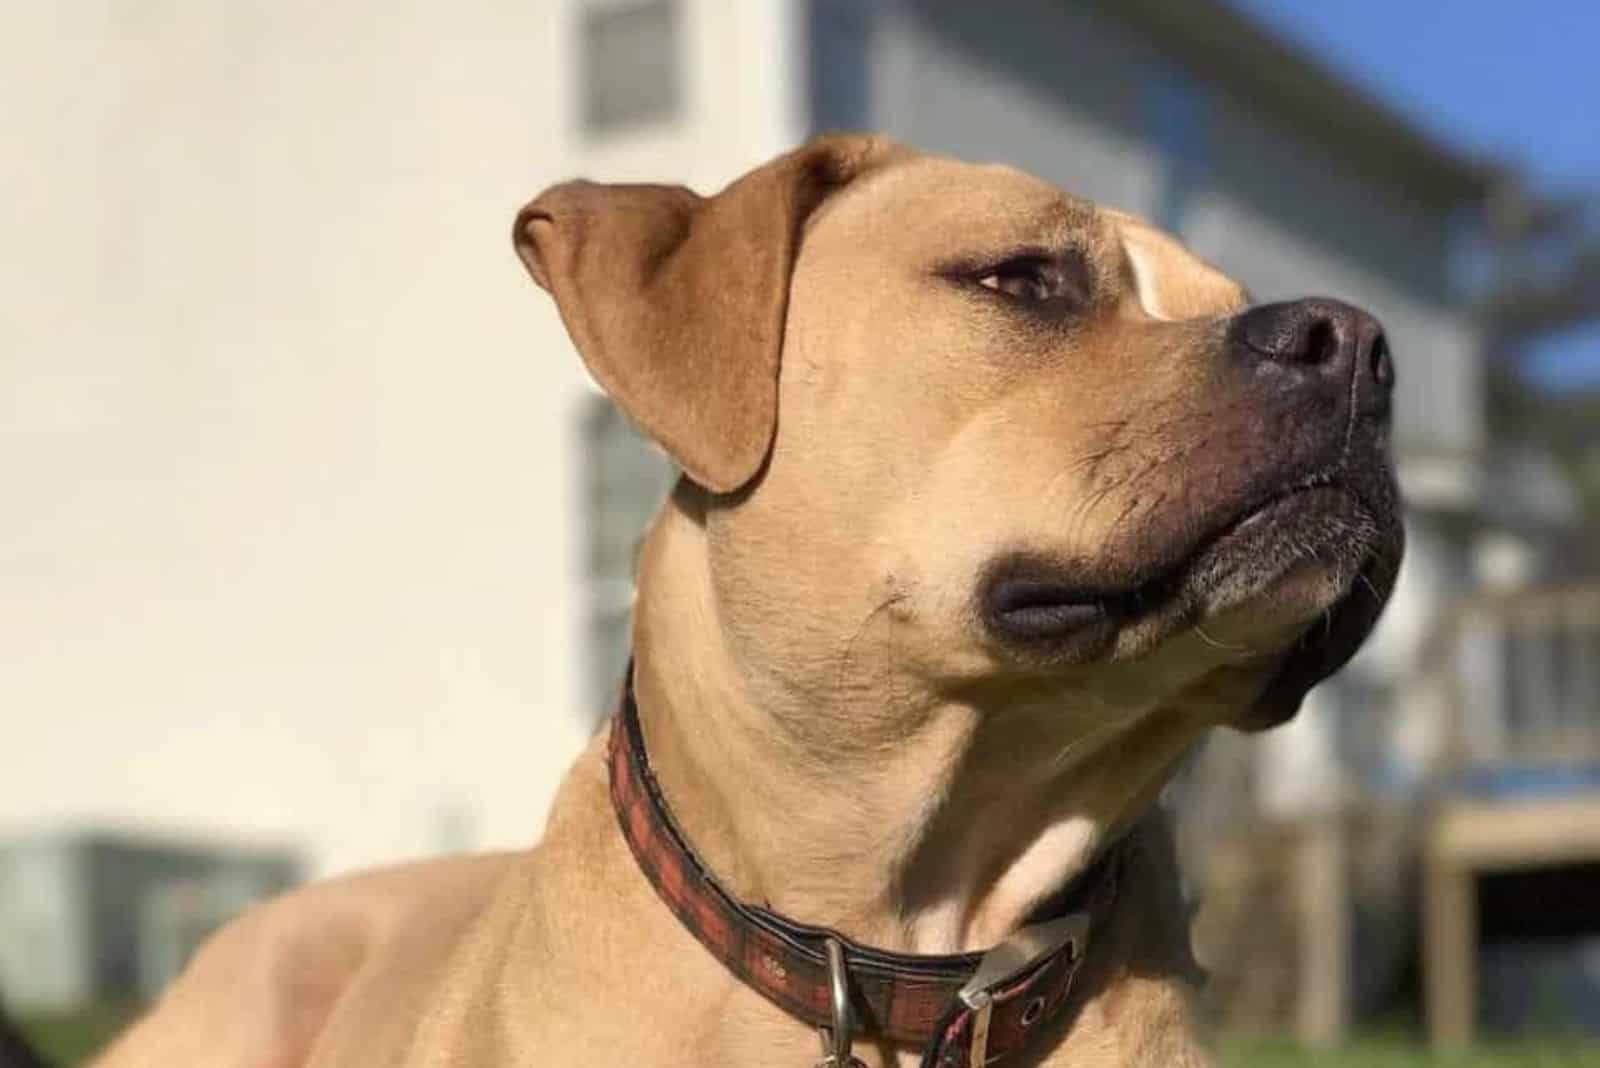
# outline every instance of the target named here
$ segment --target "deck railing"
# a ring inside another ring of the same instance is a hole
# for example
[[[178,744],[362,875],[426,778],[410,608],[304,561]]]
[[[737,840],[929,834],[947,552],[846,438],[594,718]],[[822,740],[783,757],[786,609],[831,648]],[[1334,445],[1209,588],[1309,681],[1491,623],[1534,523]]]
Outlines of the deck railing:
[[[1475,598],[1460,607],[1439,633],[1428,658],[1431,675],[1444,678],[1448,691],[1443,752],[1447,771],[1460,782],[1490,772],[1513,777],[1522,772],[1553,777],[1600,764],[1600,586],[1580,586]]]

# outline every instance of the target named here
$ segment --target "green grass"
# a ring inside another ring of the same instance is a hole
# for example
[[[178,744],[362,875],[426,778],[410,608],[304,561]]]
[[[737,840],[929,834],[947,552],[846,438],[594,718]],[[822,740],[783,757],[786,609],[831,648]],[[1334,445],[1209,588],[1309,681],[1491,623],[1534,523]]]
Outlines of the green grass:
[[[1232,1037],[1221,1043],[1223,1068],[1600,1068],[1600,1044],[1563,1043],[1558,1041],[1488,1044],[1463,1054],[1432,1056],[1408,1035],[1364,1037],[1336,1050],[1312,1051],[1280,1038]],[[121,1006],[100,1005],[69,1013],[23,1015],[20,1029],[39,1050],[63,1068],[82,1063],[99,1050],[127,1024],[135,1010]]]
[[[1283,1039],[1235,1038],[1223,1042],[1222,1053],[1223,1068],[1600,1068],[1600,1044],[1586,1044],[1553,1040],[1545,1042],[1488,1043],[1463,1053],[1432,1055],[1412,1038],[1370,1037],[1357,1040],[1341,1048],[1325,1051],[1311,1051]]]
[[[65,1068],[82,1063],[99,1051],[130,1022],[136,1010],[126,1006],[96,1005],[69,1012],[22,1014],[18,1022],[21,1033],[52,1062]]]

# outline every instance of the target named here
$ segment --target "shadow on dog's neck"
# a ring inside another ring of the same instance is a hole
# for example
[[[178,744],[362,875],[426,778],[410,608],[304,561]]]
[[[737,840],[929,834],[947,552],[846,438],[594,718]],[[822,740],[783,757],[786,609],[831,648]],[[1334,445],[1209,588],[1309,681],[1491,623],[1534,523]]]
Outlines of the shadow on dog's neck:
[[[666,505],[643,546],[634,630],[635,687],[649,758],[675,817],[711,873],[738,898],[894,952],[944,953],[984,949],[1026,923],[1030,913],[1068,884],[1147,809],[1206,724],[1162,706],[1110,715],[1104,705],[1050,691],[1014,690],[1002,701],[979,703],[922,693],[912,679],[874,694],[851,684],[842,669],[837,686],[799,696],[773,685],[733,653],[711,579],[706,529],[677,502]],[[896,702],[906,729],[889,744],[839,736],[860,718],[863,702]]]

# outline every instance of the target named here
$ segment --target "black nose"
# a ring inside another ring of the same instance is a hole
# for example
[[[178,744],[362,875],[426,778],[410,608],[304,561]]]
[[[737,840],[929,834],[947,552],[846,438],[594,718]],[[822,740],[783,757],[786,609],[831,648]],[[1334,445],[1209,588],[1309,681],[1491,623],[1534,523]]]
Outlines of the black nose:
[[[1307,386],[1320,382],[1350,390],[1360,410],[1386,409],[1395,379],[1393,360],[1382,327],[1375,318],[1363,310],[1332,299],[1314,298],[1252,307],[1238,316],[1233,325],[1233,337],[1264,370],[1284,371]]]

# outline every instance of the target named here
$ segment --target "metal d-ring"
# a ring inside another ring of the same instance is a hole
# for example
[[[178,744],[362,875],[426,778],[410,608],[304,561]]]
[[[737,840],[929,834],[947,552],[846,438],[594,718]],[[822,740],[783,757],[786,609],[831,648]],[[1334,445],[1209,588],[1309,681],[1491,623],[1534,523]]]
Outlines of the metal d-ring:
[[[829,974],[832,1017],[832,1028],[821,1028],[824,1056],[816,1068],[849,1068],[854,1063],[851,1054],[853,1039],[853,1016],[849,993],[848,975],[842,943],[838,939],[829,938],[824,941]]]

